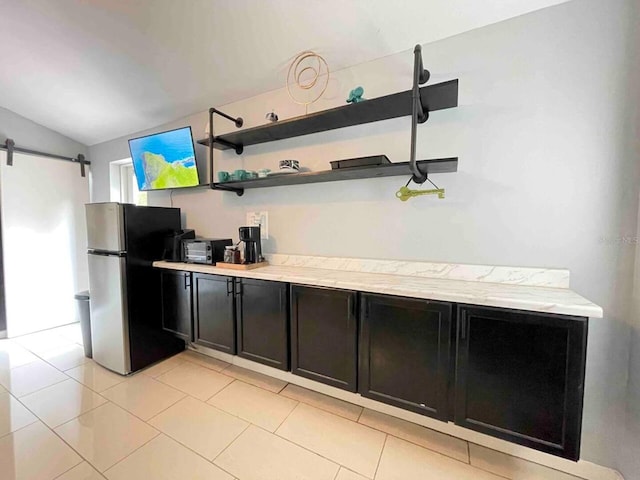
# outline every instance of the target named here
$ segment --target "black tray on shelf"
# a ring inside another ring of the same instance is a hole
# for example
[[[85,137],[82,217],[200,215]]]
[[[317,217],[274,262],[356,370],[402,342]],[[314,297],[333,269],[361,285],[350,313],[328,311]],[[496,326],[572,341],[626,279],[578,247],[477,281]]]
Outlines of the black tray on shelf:
[[[370,166],[376,166],[391,163],[386,155],[377,155],[371,156],[361,157],[350,159],[331,161],[330,163],[332,170],[348,168]]]

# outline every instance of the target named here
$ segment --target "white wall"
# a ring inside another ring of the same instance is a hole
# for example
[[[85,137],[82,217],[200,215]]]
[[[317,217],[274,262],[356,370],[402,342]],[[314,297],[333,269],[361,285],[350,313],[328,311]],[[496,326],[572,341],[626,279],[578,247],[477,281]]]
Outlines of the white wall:
[[[87,155],[88,150],[86,146],[32,121],[0,106],[0,143],[4,144],[5,138],[11,138],[16,142],[16,146],[42,151],[49,153],[55,153],[64,156],[75,157],[79,154]]]
[[[636,236],[630,239],[630,243],[636,245],[636,258],[634,278],[634,297],[631,321],[630,343],[631,347],[629,367],[629,382],[627,400],[627,410],[626,433],[624,440],[625,445],[633,446],[637,448],[627,448],[622,450],[620,469],[628,473],[628,478],[640,477],[640,455],[638,455],[640,443],[640,208],[639,211],[639,221]],[[635,87],[628,91],[631,103],[636,105],[634,119],[631,123],[629,130],[630,137],[635,139],[635,157],[637,162],[640,155],[640,97],[640,91],[637,87],[640,83],[640,67],[637,60],[640,56],[640,29],[635,28],[635,38],[631,38],[632,52],[631,58],[636,60],[635,72],[632,72],[632,83]],[[636,2],[636,8],[631,18],[635,19],[636,25],[640,24],[640,4]]]
[[[621,239],[635,235],[639,176],[632,126],[633,114],[639,105],[631,100],[631,7],[635,0],[578,0],[423,46],[425,66],[432,71],[431,83],[460,78],[460,107],[432,114],[428,123],[419,127],[418,158],[459,157],[459,173],[432,176],[448,192],[445,200],[423,197],[403,203],[393,197],[405,177],[250,190],[244,196],[204,190],[175,191],[172,204],[182,208],[188,226],[204,236],[237,236],[237,227],[243,223],[246,210],[268,210],[270,237],[264,248],[270,252],[423,260],[504,265],[567,267],[572,271],[572,288],[605,308],[605,319],[592,320],[590,329],[581,458],[616,468],[624,426],[629,356],[629,315],[634,249]],[[295,158],[314,170],[327,169],[331,160],[385,152],[393,162],[409,159],[409,118],[404,118],[246,148],[244,156],[216,151],[217,169],[274,167],[279,159]],[[318,109],[343,104],[349,89],[362,84],[369,98],[411,88],[412,55],[409,51],[342,71],[333,76],[327,97],[314,108]],[[244,116],[246,128],[263,123],[265,112],[275,109],[281,119],[303,113],[302,107],[292,105],[283,89],[222,107],[228,114]],[[89,148],[96,176],[95,201],[108,198],[107,162],[128,156],[126,139],[146,132],[135,132],[129,136]],[[158,127],[155,131],[190,124],[199,138],[203,138],[207,113],[202,113]],[[153,193],[149,201],[168,205],[168,193]],[[234,127],[217,118],[216,134]]]

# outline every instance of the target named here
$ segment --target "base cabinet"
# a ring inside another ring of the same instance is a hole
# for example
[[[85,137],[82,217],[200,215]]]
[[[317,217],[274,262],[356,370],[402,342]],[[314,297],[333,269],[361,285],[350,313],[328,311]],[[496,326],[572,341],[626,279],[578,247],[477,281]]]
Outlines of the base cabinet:
[[[170,332],[186,341],[191,341],[192,335],[192,307],[191,288],[192,274],[189,272],[169,270],[163,270],[161,273],[161,294],[162,316],[162,328],[166,331]]]
[[[236,279],[236,289],[237,349],[237,355],[276,368],[289,371],[289,305],[288,284],[280,282],[245,279]]]
[[[579,459],[587,331],[587,318],[510,311],[496,308],[460,306],[458,316],[458,349],[455,391],[455,423],[461,426],[553,454],[575,460]]]
[[[588,318],[476,306],[317,287],[312,287],[285,283],[170,270],[162,270],[161,275],[162,328],[181,339],[248,359],[382,402],[445,421],[453,421],[459,426],[572,460],[579,460]]]
[[[292,285],[291,290],[291,369],[292,373],[353,392],[357,391],[357,293],[352,291]]]
[[[448,401],[447,397],[450,355],[452,305],[447,303],[370,294],[361,294],[360,335],[359,391],[363,396],[443,420],[447,419]]]
[[[236,333],[235,310],[234,277],[194,273],[193,278],[193,290],[194,306],[193,310],[194,320],[194,343],[231,354],[236,354]]]

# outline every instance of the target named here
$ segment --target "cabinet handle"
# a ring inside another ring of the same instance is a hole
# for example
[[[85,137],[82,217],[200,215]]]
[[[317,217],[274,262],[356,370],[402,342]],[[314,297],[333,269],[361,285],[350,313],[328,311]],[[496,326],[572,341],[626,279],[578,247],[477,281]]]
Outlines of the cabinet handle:
[[[229,278],[226,279],[227,285],[227,296],[231,295],[233,292],[233,279]]]
[[[280,288],[279,293],[281,309],[282,311],[286,311],[287,308],[286,303],[286,294],[284,295],[282,294],[286,292],[281,289]]]
[[[240,279],[236,279],[236,295],[241,296],[243,295],[243,284],[241,280]]]
[[[185,273],[184,276],[184,288],[185,290],[191,287],[190,276],[190,274],[189,273]]]
[[[355,311],[353,297],[354,296],[350,295],[348,297],[348,311],[347,324],[347,328],[351,328],[351,320],[356,318]]]

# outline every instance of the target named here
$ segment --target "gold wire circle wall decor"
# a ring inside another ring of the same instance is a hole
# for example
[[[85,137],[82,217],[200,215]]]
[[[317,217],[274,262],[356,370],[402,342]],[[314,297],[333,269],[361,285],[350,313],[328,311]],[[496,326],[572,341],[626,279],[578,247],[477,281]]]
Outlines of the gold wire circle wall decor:
[[[309,105],[317,101],[325,92],[329,83],[330,73],[328,65],[325,59],[320,55],[312,51],[303,51],[295,57],[288,70],[286,82],[287,92],[290,98],[296,103],[305,106],[306,113]]]

